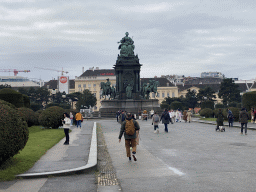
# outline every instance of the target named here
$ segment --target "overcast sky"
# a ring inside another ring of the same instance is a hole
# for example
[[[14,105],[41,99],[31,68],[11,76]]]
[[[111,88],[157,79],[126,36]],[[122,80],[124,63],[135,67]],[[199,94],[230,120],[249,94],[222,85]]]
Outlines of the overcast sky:
[[[46,81],[56,78],[60,74],[57,70],[69,71],[68,75],[72,79],[82,74],[82,68],[98,67],[102,69],[112,69],[119,53],[117,42],[125,36],[125,32],[129,32],[129,36],[133,38],[135,47],[135,54],[138,54],[142,66],[141,71],[141,77],[150,77],[173,74],[199,77],[202,72],[217,71],[222,73],[227,77],[232,77],[244,80],[255,79],[256,75],[256,8],[256,0],[171,0],[167,1],[151,0],[76,0],[0,0],[0,61],[1,69],[31,70],[31,73],[18,73],[19,76],[42,79]],[[14,76],[12,72],[0,72],[1,76]],[[48,68],[53,70],[38,69],[34,67]]]

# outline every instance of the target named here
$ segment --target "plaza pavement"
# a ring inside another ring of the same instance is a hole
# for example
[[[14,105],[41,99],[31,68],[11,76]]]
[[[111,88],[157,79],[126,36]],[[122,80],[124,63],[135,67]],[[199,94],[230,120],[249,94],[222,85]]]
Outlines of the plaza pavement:
[[[101,124],[106,143],[117,177],[119,185],[115,186],[98,186],[96,191],[175,191],[212,191],[216,190],[213,186],[207,187],[204,184],[191,187],[187,179],[186,166],[182,168],[176,168],[177,161],[172,163],[166,162],[165,154],[175,157],[178,150],[183,151],[180,147],[173,149],[169,145],[170,139],[177,147],[181,143],[172,132],[172,127],[189,126],[195,127],[199,123],[207,123],[209,127],[216,128],[211,125],[216,123],[201,121],[193,117],[192,123],[174,123],[174,125],[169,125],[169,134],[162,133],[158,135],[153,134],[151,120],[146,121],[138,120],[141,126],[141,139],[137,154],[138,162],[129,162],[126,157],[123,137],[121,144],[117,142],[120,125],[113,119],[109,120],[99,119],[95,121]],[[24,191],[29,192],[44,191],[47,180],[46,176],[68,175],[73,173],[84,172],[86,175],[86,170],[96,166],[97,162],[97,155],[95,163],[95,150],[90,161],[89,159],[91,147],[95,147],[95,140],[92,142],[94,126],[94,121],[87,121],[83,125],[82,129],[78,129],[74,126],[70,135],[70,146],[63,145],[65,139],[63,139],[46,153],[32,168],[25,173],[18,175],[18,177],[29,178],[40,178],[38,179],[26,179],[15,181],[0,183],[0,192],[5,191]],[[240,133],[240,124],[235,121],[234,128],[225,131],[230,131]],[[252,129],[256,129],[256,124],[248,123],[248,130]],[[59,191],[57,190],[48,186],[47,191]],[[195,154],[190,154],[193,161],[196,159]],[[230,191],[221,188],[216,191]],[[201,162],[204,168],[206,168],[204,162]],[[180,159],[183,164],[188,163]],[[159,146],[162,152],[159,155]],[[240,146],[239,141],[236,146]],[[240,143],[245,145],[245,141]],[[252,190],[242,190],[245,191],[254,191]],[[170,157],[166,158],[171,161]],[[252,178],[256,178],[253,174]],[[95,191],[93,187],[91,191]],[[67,189],[65,191],[73,191]],[[75,179],[74,184],[77,184]],[[216,180],[221,183],[217,178]],[[217,174],[221,179],[221,176]],[[71,175],[70,177],[76,177]],[[203,170],[199,168],[198,170]]]

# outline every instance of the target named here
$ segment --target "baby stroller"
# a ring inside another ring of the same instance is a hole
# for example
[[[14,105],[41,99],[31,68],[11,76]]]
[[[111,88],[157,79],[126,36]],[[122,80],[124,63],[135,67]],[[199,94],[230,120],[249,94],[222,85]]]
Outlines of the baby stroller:
[[[225,132],[225,127],[223,126],[217,126],[216,131]]]

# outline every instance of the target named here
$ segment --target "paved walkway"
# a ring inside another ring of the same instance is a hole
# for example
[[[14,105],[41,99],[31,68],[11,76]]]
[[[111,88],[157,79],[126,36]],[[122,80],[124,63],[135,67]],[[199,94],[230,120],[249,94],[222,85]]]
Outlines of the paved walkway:
[[[63,145],[65,139],[63,139],[46,153],[30,170],[18,176],[26,178],[44,177],[50,175],[58,175],[71,173],[85,170],[96,165],[92,163],[89,158],[90,153],[95,159],[95,155],[97,164],[97,142],[95,142],[93,134],[94,132],[94,121],[86,121],[82,128],[83,129],[72,127],[72,131],[70,134],[70,145]],[[150,187],[152,181],[154,183],[156,178],[161,177],[164,179],[172,177],[176,179],[184,174],[183,172],[170,166],[167,166],[167,163],[157,157],[155,157],[146,144],[144,140],[138,148],[139,152],[138,157],[140,166],[135,162],[129,163],[125,155],[124,144],[124,139],[122,139],[122,144],[119,144],[117,138],[120,126],[121,125],[112,120],[108,121],[102,120],[94,120],[102,124],[104,134],[109,151],[112,156],[112,160],[118,176],[118,180],[122,182],[122,188],[127,189],[135,184],[139,185],[140,181],[146,182],[145,175],[153,175],[148,184]],[[48,178],[42,178],[40,179],[19,180],[8,182],[4,182],[0,183],[0,192],[5,191],[24,191],[28,192],[31,191],[35,192],[40,190],[41,192]],[[98,191],[120,191],[119,187],[111,186],[106,187],[98,186]],[[216,122],[204,121],[194,118],[192,120],[195,127],[195,122],[210,124],[216,124]],[[256,124],[248,123],[248,129],[256,129]],[[142,126],[151,126],[150,120],[147,122],[138,121],[141,123],[146,124]],[[144,137],[150,136],[151,132],[143,131]],[[239,128],[240,124],[237,122],[234,123],[234,128]],[[91,150],[92,147],[96,148],[96,152],[92,155]],[[146,186],[145,185],[137,190],[142,191]],[[227,121],[223,125],[228,126]],[[139,180],[131,179],[133,177]],[[92,141],[92,140],[94,140],[94,145]],[[158,182],[162,182],[160,179]]]
[[[86,123],[83,123],[81,129],[74,126],[71,127],[70,140],[69,145],[63,145],[65,138],[64,138],[52,148],[34,164],[34,166],[26,172],[16,176],[19,178],[32,178],[27,180],[16,180],[8,182],[0,182],[0,192],[5,191],[15,192],[18,191],[34,192],[39,191],[42,186],[46,183],[47,179],[43,177],[62,175],[67,175],[76,173],[89,171],[89,170],[97,165],[97,149],[96,128],[96,124],[91,121],[86,121]],[[34,179],[36,178],[42,178],[40,179]]]

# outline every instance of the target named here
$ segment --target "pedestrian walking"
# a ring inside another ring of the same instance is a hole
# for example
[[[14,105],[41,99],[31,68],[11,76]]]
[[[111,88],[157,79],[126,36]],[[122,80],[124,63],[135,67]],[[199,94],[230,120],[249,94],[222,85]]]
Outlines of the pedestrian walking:
[[[64,113],[64,119],[62,121],[63,126],[65,135],[66,137],[66,142],[65,140],[64,145],[69,145],[69,132],[71,121],[69,115],[66,113]]]
[[[139,132],[141,130],[136,130],[136,146],[140,145],[139,144],[140,135]],[[136,114],[134,115],[133,113],[132,118],[132,119],[138,123],[138,125],[139,125],[138,121],[137,121],[135,116],[136,116]],[[131,149],[132,149],[132,148],[131,147]]]
[[[228,110],[228,115],[227,116],[229,124],[229,127],[233,127],[233,123],[234,117],[231,110]]]
[[[184,110],[183,115],[183,119],[185,122],[186,124],[187,122],[187,110]]]
[[[256,110],[254,110],[254,120],[253,120],[255,124],[256,122]]]
[[[118,119],[120,115],[120,111],[117,111],[116,114],[117,121],[118,123]]]
[[[191,110],[188,110],[187,115],[187,121],[190,123],[192,119],[191,120],[192,114]]]
[[[81,130],[82,115],[79,111],[78,113],[76,113],[75,117],[77,124],[77,129],[79,125]]]
[[[173,124],[172,115],[173,115],[171,111],[169,110],[168,112],[170,117],[170,121],[172,125]]]
[[[251,123],[254,123],[254,108],[251,108]]]
[[[155,112],[153,116],[152,117],[152,125],[154,125],[154,133],[159,133],[159,127],[158,126],[160,119],[159,115]]]
[[[71,122],[70,126],[73,126],[73,119],[74,117],[72,112],[70,112],[70,118]]]
[[[138,123],[138,122],[133,119],[131,113],[127,113],[126,120],[122,123],[119,136],[119,144],[121,141],[121,139],[124,134],[125,142],[126,154],[130,161],[131,159],[131,153],[130,146],[132,146],[132,156],[135,162],[136,160],[137,162],[136,153],[136,131],[141,129]]]
[[[172,121],[173,124],[175,121],[175,116],[176,118],[175,111],[173,110],[171,110],[171,114],[170,117]]]
[[[223,125],[224,117],[221,109],[219,109],[217,116],[217,121],[216,119],[217,123],[217,126],[216,131],[218,130],[222,130],[220,128],[220,125],[222,128]]]
[[[243,134],[243,126],[245,130],[245,135],[247,135],[247,125],[249,117],[248,113],[244,107],[241,109],[241,111],[239,117],[239,121],[241,124],[241,134]]]
[[[164,125],[165,127],[165,132],[168,133],[168,125],[170,121],[170,116],[167,109],[165,109],[165,110],[162,114],[160,120],[160,122],[161,120]]]

